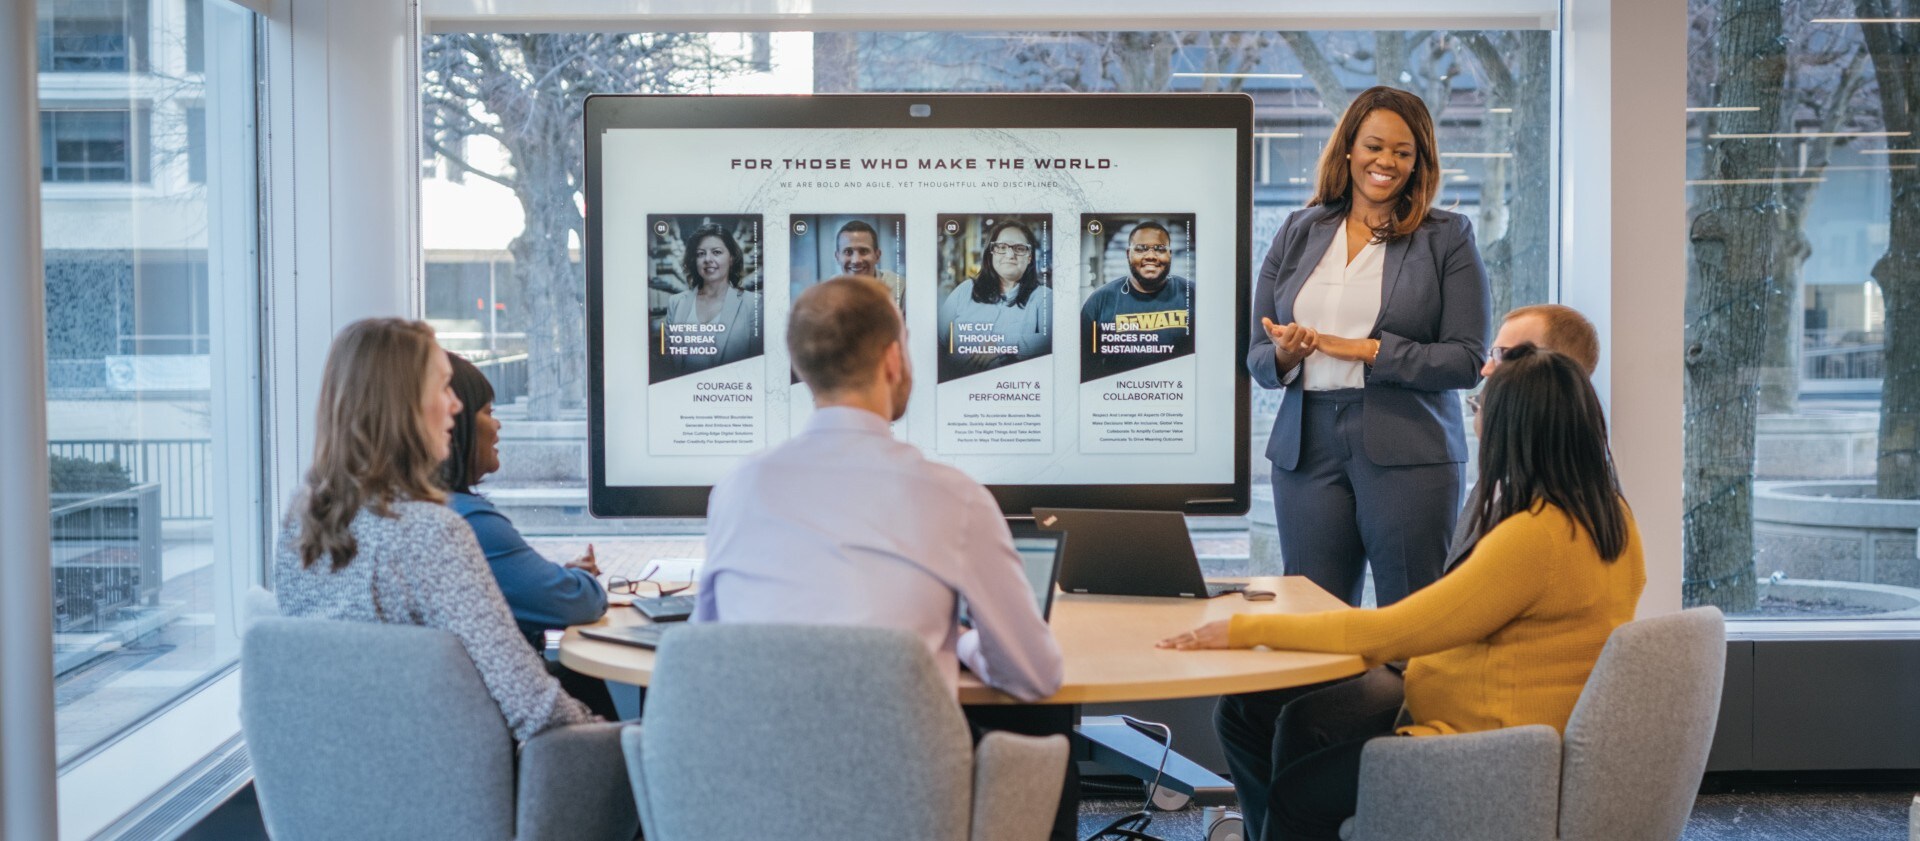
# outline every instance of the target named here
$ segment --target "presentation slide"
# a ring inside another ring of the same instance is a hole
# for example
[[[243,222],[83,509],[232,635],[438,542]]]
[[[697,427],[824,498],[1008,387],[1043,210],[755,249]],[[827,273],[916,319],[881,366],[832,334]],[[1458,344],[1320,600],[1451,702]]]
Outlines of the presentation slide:
[[[888,287],[896,304],[905,314],[905,215],[882,213],[796,214],[789,217],[790,249],[789,302],[811,285],[842,275],[863,275],[876,278]],[[812,393],[790,368],[788,406],[811,406]],[[804,428],[808,412],[789,412],[788,432],[796,434]]]
[[[1237,134],[1232,128],[833,128],[609,128],[600,136],[599,181],[604,478],[608,487],[710,486],[748,454],[800,433],[813,409],[811,395],[792,370],[785,346],[786,316],[794,296],[840,273],[869,275],[888,285],[904,313],[915,383],[909,410],[893,432],[987,485],[1215,485],[1235,482],[1236,374],[1244,349],[1236,346]]]
[[[1079,372],[1080,438],[1083,452],[1120,453],[1192,453],[1195,449],[1195,405],[1186,385],[1195,381],[1194,214],[1135,213],[1131,214],[1084,214],[1080,220],[1083,259],[1089,267],[1081,287]]]

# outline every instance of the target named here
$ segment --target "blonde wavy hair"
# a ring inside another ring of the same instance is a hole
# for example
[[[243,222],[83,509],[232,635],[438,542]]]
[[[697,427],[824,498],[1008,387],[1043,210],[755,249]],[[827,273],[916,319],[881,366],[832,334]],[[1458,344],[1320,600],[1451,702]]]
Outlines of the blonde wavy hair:
[[[436,479],[440,468],[422,409],[433,354],[442,353],[431,327],[422,322],[395,318],[357,320],[342,330],[332,343],[323,372],[317,413],[314,455],[299,503],[300,528],[299,547],[303,567],[311,567],[322,555],[331,559],[331,570],[343,569],[356,556],[358,547],[349,527],[364,506],[380,516],[393,517],[390,505],[399,500],[446,501]]]
[[[1358,131],[1365,118],[1377,110],[1391,111],[1403,119],[1413,135],[1415,144],[1414,167],[1394,203],[1390,222],[1373,231],[1375,242],[1387,242],[1411,235],[1425,222],[1441,185],[1441,173],[1432,118],[1422,100],[1410,92],[1385,86],[1376,86],[1359,93],[1347,108],[1318,160],[1315,193],[1306,205],[1350,206],[1353,186],[1347,157],[1357,140]]]

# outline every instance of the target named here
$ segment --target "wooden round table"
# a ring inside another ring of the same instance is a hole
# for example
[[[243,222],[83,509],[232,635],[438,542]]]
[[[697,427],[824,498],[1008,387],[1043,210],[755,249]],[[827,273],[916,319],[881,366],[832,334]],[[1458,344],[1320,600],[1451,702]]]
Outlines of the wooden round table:
[[[1300,686],[1359,674],[1366,666],[1358,656],[1265,650],[1184,651],[1156,649],[1155,642],[1238,613],[1302,613],[1345,608],[1345,604],[1302,577],[1255,577],[1248,586],[1277,593],[1272,601],[1250,601],[1236,594],[1210,599],[1120,597],[1060,593],[1054,600],[1049,624],[1065,658],[1062,689],[1038,704],[1076,704],[1141,701],[1211,696]],[[613,681],[644,686],[651,681],[654,651],[589,639],[570,628],[560,643],[560,662],[577,672]],[[958,697],[962,704],[1019,703],[1014,699],[988,687],[963,668]],[[645,624],[648,620],[628,607],[613,607],[599,625]]]

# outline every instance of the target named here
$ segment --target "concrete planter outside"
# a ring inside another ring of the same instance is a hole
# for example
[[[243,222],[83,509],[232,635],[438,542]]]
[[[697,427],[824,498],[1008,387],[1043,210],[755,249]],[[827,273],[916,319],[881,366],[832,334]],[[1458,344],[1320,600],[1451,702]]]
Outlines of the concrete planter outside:
[[[1792,580],[1817,580],[1920,587],[1920,557],[1916,557],[1916,534],[1920,534],[1920,500],[1877,500],[1871,481],[1756,482],[1753,500],[1756,574],[1764,579],[1779,571]]]
[[[1758,584],[1758,596],[1807,602],[1828,602],[1869,609],[1871,613],[1847,616],[1843,618],[1900,619],[1920,619],[1920,589],[1888,585],[1833,581],[1798,581],[1790,579],[1773,582],[1763,579]],[[1808,616],[1807,619],[1822,620],[1834,618],[1823,616]]]
[[[1756,477],[1765,480],[1806,479],[1870,479],[1875,475],[1877,452],[1878,415],[1874,412],[1809,412],[1791,415],[1762,415],[1756,423]]]
[[[499,443],[502,470],[488,479],[503,483],[559,482],[585,486],[587,474],[587,426],[584,420],[535,421],[507,418],[503,420]]]

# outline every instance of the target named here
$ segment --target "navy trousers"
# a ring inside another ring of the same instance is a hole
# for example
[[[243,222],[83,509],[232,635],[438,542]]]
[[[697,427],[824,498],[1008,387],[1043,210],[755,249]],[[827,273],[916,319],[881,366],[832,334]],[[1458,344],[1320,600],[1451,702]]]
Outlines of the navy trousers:
[[[1375,464],[1367,457],[1363,439],[1363,389],[1304,392],[1300,458],[1295,470],[1273,469],[1272,477],[1280,548],[1286,574],[1304,575],[1320,587],[1353,605],[1361,604],[1365,565],[1371,564],[1377,605],[1386,606],[1440,578],[1462,501],[1463,473],[1460,463],[1445,463],[1390,467]]]
[[[1309,770],[1339,771],[1320,767],[1323,762],[1339,754],[1320,754],[1342,744],[1390,733],[1404,700],[1403,682],[1398,672],[1385,666],[1372,668],[1358,677],[1294,688],[1221,697],[1213,717],[1250,840],[1287,838],[1286,831],[1312,838],[1312,830],[1301,831],[1319,815],[1322,825],[1329,820],[1336,835],[1339,823],[1352,814],[1358,778],[1357,763],[1351,773],[1330,773],[1317,778]]]

